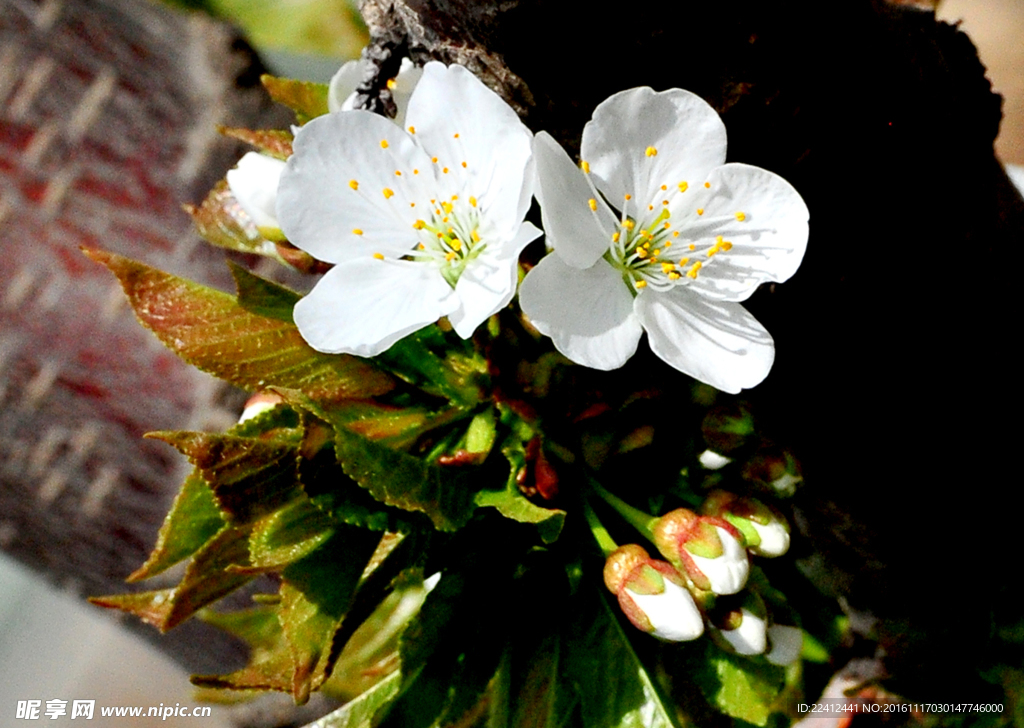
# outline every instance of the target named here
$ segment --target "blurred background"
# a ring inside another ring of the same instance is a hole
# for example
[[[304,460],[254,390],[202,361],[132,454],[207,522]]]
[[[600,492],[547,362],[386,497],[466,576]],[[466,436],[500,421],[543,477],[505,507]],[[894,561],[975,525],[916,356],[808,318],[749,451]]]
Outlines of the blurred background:
[[[51,428],[38,444],[19,446],[18,431],[51,387],[62,383],[55,368],[45,365],[23,372],[4,363],[17,362],[18,339],[0,326],[0,476],[0,491],[14,493],[14,484],[32,491],[33,500],[0,501],[0,545],[37,570],[0,555],[0,661],[6,677],[0,686],[0,724],[11,724],[19,699],[97,699],[97,705],[194,704],[185,669],[176,661],[119,626],[116,616],[84,603],[81,594],[97,589],[89,574],[72,568],[60,573],[44,560],[28,558],[30,541],[18,531],[10,514],[14,508],[60,507],[78,468],[89,468],[87,453],[108,441],[87,427],[73,432]],[[236,24],[275,74],[326,81],[344,60],[357,56],[367,37],[354,5],[340,0],[174,0],[182,13],[209,14]],[[975,43],[995,89],[1003,95],[1003,121],[995,150],[1007,165],[1024,165],[1024,23],[1024,4],[1019,0],[941,0],[938,17],[960,25]],[[42,169],[45,122],[22,142],[18,136],[33,120],[36,97],[49,84],[68,83],[43,63],[19,80],[7,71],[21,49],[23,28],[51,28],[70,13],[75,0],[0,0],[0,97],[5,173],[15,168],[10,149],[24,155],[21,169]],[[188,398],[174,412],[134,413],[153,430],[168,424],[216,427],[231,423],[237,400],[219,391],[200,374],[183,380],[165,375],[159,385],[138,385],[159,403],[176,403],[184,397],[180,388],[205,392],[202,404]],[[99,470],[89,472],[90,484],[84,501],[67,502],[56,518],[75,524],[82,513],[119,508],[120,521],[136,519],[137,532],[117,534],[118,544],[130,543],[142,554],[154,543],[156,519],[132,515],[137,501],[112,502],[116,479],[125,478],[128,488],[145,494],[146,475]],[[175,184],[168,187],[167,219],[173,231],[162,231],[168,258],[162,266],[186,274],[198,253],[180,242],[188,237],[188,221],[175,206],[215,182],[239,152],[235,147],[198,158],[215,172],[213,181],[184,174],[179,163]],[[29,265],[0,280],[4,311],[17,312],[41,290],[59,298],[65,290],[50,284],[40,268]],[[30,187],[0,187],[0,215],[5,245],[14,233],[9,213],[23,200],[40,202],[42,220],[52,231],[64,221],[50,195],[52,183],[34,199]],[[203,725],[228,727],[240,719],[217,707]],[[96,295],[110,311],[118,311],[117,295],[106,280]],[[172,471],[181,465],[167,453],[154,456],[154,468]],[[112,557],[107,571],[128,574],[121,561],[138,560],[136,553]],[[132,726],[176,725],[175,720],[132,719]],[[197,128],[210,130],[221,118],[196,119]],[[143,28],[153,17],[142,10],[131,17]],[[73,528],[63,548],[72,553],[77,547]],[[50,420],[69,415],[67,401]],[[215,83],[206,90],[212,100],[221,92]],[[103,75],[88,88],[103,91]],[[158,511],[167,508],[166,494],[157,500]],[[9,404],[24,391],[28,392],[15,408]],[[112,440],[109,448],[125,447],[126,441]],[[194,413],[201,409],[206,420],[196,422]],[[51,115],[60,119],[59,99]],[[50,573],[49,582],[38,575],[39,570]],[[53,539],[61,520],[46,537]],[[17,313],[0,320],[6,326]],[[156,149],[154,160],[167,151]],[[47,469],[51,460],[61,467]]]

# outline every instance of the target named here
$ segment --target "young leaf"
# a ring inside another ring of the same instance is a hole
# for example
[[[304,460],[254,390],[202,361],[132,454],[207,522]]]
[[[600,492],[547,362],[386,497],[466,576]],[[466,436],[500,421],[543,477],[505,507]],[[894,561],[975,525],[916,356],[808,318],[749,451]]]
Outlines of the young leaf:
[[[386,351],[375,358],[379,364],[404,380],[430,394],[445,397],[457,405],[472,407],[480,401],[481,393],[477,380],[486,374],[486,362],[474,354],[468,343],[447,336],[435,325],[420,330],[398,341]],[[446,357],[439,356],[434,350],[446,352]]]
[[[272,98],[279,103],[295,111],[297,119],[301,125],[313,118],[326,114],[329,110],[327,102],[328,86],[324,84],[282,78],[264,74],[260,79]]]
[[[293,135],[289,131],[276,129],[272,130],[252,130],[245,128],[238,128],[222,126],[218,126],[218,131],[224,135],[248,143],[267,155],[283,161],[287,160],[292,154]]]
[[[395,380],[365,360],[345,355],[328,355],[317,352],[307,345],[294,325],[245,310],[233,296],[172,275],[112,253],[87,249],[87,256],[105,265],[117,276],[139,320],[181,358],[203,370],[248,390],[265,389],[274,386],[296,389],[318,402],[372,397],[391,391]]]
[[[289,647],[275,609],[258,608],[237,613],[220,614],[207,611],[201,613],[200,618],[244,639],[251,647],[249,662],[243,669],[227,675],[192,675],[191,680],[192,684],[202,688],[237,690],[273,690],[284,692],[291,692],[294,666]]]
[[[331,519],[306,498],[300,498],[262,519],[255,525],[250,540],[250,559],[252,567],[246,570],[277,571],[306,557],[325,543],[335,533],[334,525]]]
[[[598,589],[590,589],[580,595],[586,611],[575,623],[567,643],[566,675],[571,679],[580,697],[580,704],[584,725],[590,728],[677,728],[670,705],[664,702],[651,676],[633,649],[621,625],[612,612],[603,593],[595,593]]]
[[[285,287],[256,275],[229,260],[228,264],[238,292],[237,301],[240,306],[251,313],[293,324],[293,307],[301,298],[299,294]]]
[[[264,236],[254,222],[242,208],[223,178],[211,190],[203,201],[198,207],[187,204],[183,206],[186,212],[193,218],[193,222],[200,237],[217,247],[270,257],[282,263],[288,262],[280,255],[275,242]]]
[[[488,506],[497,509],[504,517],[523,523],[536,524],[540,536],[544,543],[552,543],[559,538],[566,514],[563,510],[544,508],[533,503],[520,492],[516,482],[517,473],[525,462],[525,456],[521,446],[502,449],[510,463],[511,469],[506,486],[503,490],[480,490],[475,497],[476,506]]]
[[[147,561],[127,578],[128,583],[146,579],[160,573],[196,552],[225,525],[226,521],[217,505],[212,491],[196,469],[186,479],[160,529],[156,545]]]
[[[380,502],[408,511],[421,512],[429,518],[437,530],[454,531],[466,524],[474,511],[472,475],[479,475],[478,469],[443,468],[428,464],[420,459],[339,428],[335,433],[335,447],[338,461],[345,473]]]
[[[766,726],[776,698],[784,686],[785,668],[727,653],[708,640],[703,640],[703,654],[700,667],[693,671],[694,679],[709,702],[725,714],[759,726]]]
[[[315,724],[317,728],[374,728],[375,724],[373,720],[374,716],[392,702],[397,695],[401,680],[401,674],[396,671],[386,677],[370,689],[348,702],[344,706],[322,718]]]
[[[147,437],[159,439],[170,444],[186,455],[199,470],[212,489],[218,504],[233,523],[248,523],[271,513],[302,494],[298,481],[298,448],[301,432],[284,430],[264,439],[249,438],[221,434],[197,432],[164,432],[148,433]]]

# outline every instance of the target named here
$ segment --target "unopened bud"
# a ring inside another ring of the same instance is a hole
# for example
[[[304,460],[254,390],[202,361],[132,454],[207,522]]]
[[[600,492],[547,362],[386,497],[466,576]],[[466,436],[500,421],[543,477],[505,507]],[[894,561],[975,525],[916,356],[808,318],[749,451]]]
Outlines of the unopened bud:
[[[798,659],[802,650],[803,634],[802,630],[794,626],[780,625],[773,625],[766,631],[771,648],[765,656],[768,661],[776,665],[789,665]]]
[[[677,509],[661,517],[653,528],[654,541],[659,550],[672,564],[686,573],[697,588],[723,595],[738,593],[744,586],[749,573],[749,563],[740,532],[728,522],[721,518],[698,515],[686,509]]]
[[[272,409],[285,400],[279,395],[272,392],[258,392],[249,398],[246,402],[238,423],[244,422]]]
[[[764,653],[767,646],[767,627],[765,619],[745,607],[730,611],[726,616],[723,624],[720,628],[720,634],[736,653],[742,655],[755,655]]]
[[[642,547],[632,544],[619,548],[609,556],[604,571],[605,585],[617,595],[620,606],[627,617],[638,629],[666,641],[686,641],[696,639],[704,632],[703,618],[682,578],[669,563],[652,559]]]
[[[719,490],[711,493],[702,505],[702,511],[707,515],[724,519],[742,533],[748,549],[756,555],[767,557],[781,556],[787,552],[790,544],[790,533],[785,518],[757,499],[737,496],[731,493]]]

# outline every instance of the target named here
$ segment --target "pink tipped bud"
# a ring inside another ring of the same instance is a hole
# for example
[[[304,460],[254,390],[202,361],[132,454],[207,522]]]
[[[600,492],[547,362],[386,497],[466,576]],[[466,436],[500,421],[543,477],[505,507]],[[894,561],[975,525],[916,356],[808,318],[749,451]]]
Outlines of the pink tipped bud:
[[[749,571],[749,563],[741,534],[733,525],[721,518],[698,515],[686,509],[677,509],[661,517],[654,528],[654,540],[660,552],[677,568],[683,570],[698,589],[725,595],[737,593],[745,586]]]
[[[606,563],[604,573],[606,586],[617,594],[620,606],[627,617],[637,628],[659,639],[667,641],[686,641],[698,638],[704,631],[703,618],[692,596],[686,588],[684,580],[670,564],[650,558],[645,550],[634,544],[621,547],[610,555]]]
[[[790,544],[789,527],[784,517],[760,501],[753,498],[742,498],[724,491],[713,491],[702,505],[702,510],[705,514],[725,519],[743,535],[747,548],[755,555],[767,557],[781,556],[787,552]]]
[[[239,420],[239,424],[253,418],[264,412],[272,409],[285,400],[279,395],[272,392],[259,392],[250,397],[246,402]]]

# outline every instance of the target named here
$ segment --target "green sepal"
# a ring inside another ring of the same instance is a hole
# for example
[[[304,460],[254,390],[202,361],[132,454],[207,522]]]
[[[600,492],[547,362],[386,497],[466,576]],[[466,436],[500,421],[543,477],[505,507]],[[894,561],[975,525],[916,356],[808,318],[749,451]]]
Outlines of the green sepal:
[[[266,74],[261,76],[262,83],[273,100],[293,110],[296,114],[297,120],[301,125],[314,118],[328,113],[328,88],[326,84],[282,78]]]
[[[97,250],[86,250],[87,255],[110,269],[118,278],[140,322],[156,334],[162,342],[184,360],[202,370],[250,391],[278,386],[297,390],[316,401],[324,402],[377,396],[391,391],[395,385],[394,379],[364,359],[345,355],[327,355],[314,350],[303,340],[294,324],[248,311],[239,304],[236,297],[164,272],[115,254]]]

